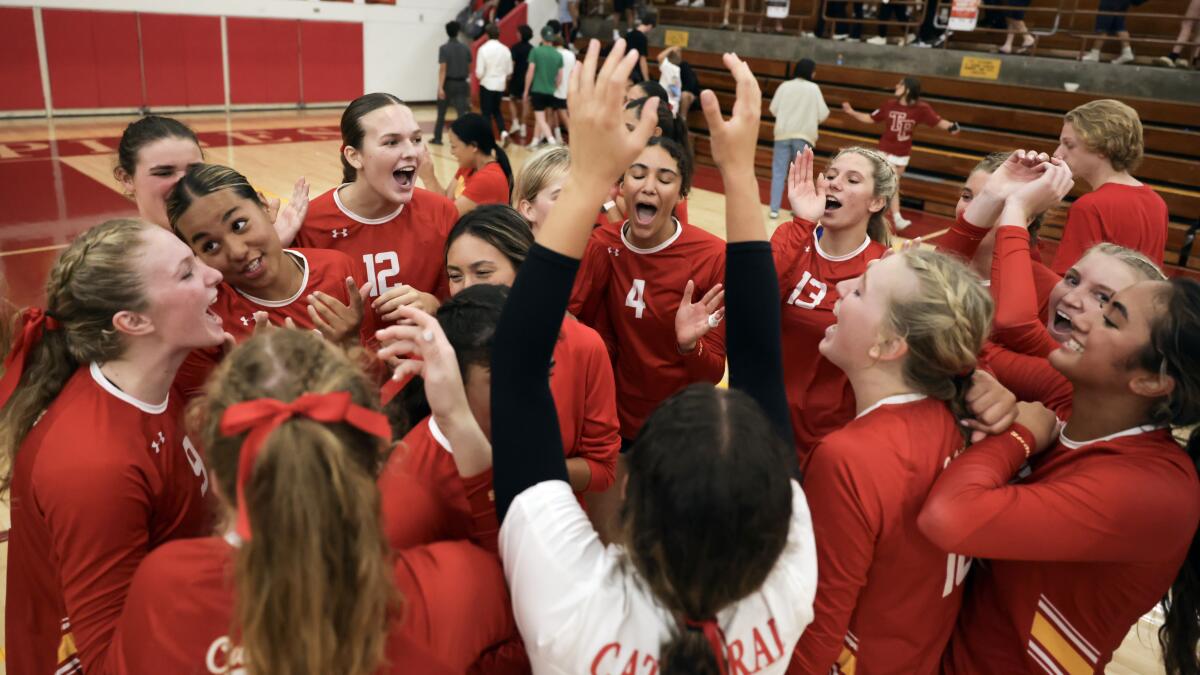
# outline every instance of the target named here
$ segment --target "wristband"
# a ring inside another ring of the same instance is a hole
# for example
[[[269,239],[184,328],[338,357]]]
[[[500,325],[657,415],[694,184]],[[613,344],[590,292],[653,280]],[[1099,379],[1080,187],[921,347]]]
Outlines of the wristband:
[[[949,131],[952,133],[960,131],[960,126],[957,122],[953,122],[949,128]]]
[[[601,208],[602,212],[607,212],[612,209],[616,207],[616,202],[612,200],[604,202]]]
[[[1021,436],[1018,431],[1014,430],[1010,430],[1010,435],[1018,441],[1023,448],[1025,453],[1025,458],[1028,459],[1031,454],[1031,448]]]

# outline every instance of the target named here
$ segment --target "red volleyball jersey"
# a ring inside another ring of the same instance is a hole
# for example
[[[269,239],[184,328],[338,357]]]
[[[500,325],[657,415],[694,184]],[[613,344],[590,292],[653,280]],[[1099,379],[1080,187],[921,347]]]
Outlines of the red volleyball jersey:
[[[138,569],[114,638],[115,673],[137,675],[146,673],[215,674],[243,671],[242,647],[230,637],[236,598],[232,573],[237,538],[210,537],[171,542],[150,554]],[[464,673],[484,651],[515,633],[507,591],[497,558],[471,543],[457,540],[397,552],[394,579],[403,599],[402,611],[392,622],[386,649],[387,663],[379,673]]]
[[[930,488],[947,463],[964,448],[964,437],[945,403],[914,394],[884,398],[842,428],[825,436],[813,450],[805,476],[805,491],[812,514],[820,574],[812,621],[797,645],[788,673],[891,673],[910,675],[937,673],[941,653],[950,636],[962,599],[962,585],[971,559],[946,553],[920,534],[916,520]]]
[[[445,273],[444,254],[447,235],[459,217],[457,211],[450,199],[419,188],[414,189],[411,201],[401,206],[393,213],[378,219],[367,219],[354,214],[344,207],[338,194],[339,186],[312,200],[304,223],[295,241],[299,247],[335,249],[346,254],[365,271],[363,278],[371,284],[371,299],[403,283],[442,299],[448,296],[448,281]]]
[[[171,539],[204,535],[211,525],[206,500],[210,480],[198,450],[183,432],[181,398],[174,394],[160,404],[149,404],[132,398],[112,385],[95,364],[78,369],[22,442],[14,462],[5,618],[8,672],[25,674],[101,673],[107,670],[110,641],[136,569],[149,552]]]
[[[780,225],[773,235],[771,241],[782,301],[782,346],[785,382],[800,465],[803,470],[810,451],[821,438],[853,419],[855,407],[854,394],[843,371],[819,354],[818,346],[829,326],[837,322],[832,310],[840,296],[835,288],[838,282],[862,275],[870,261],[880,258],[888,248],[865,237],[861,246],[847,255],[831,256],[821,250],[814,223],[795,219]]]
[[[1165,201],[1148,185],[1131,186],[1108,183],[1079,198],[1071,205],[1052,268],[1057,273],[1062,275],[1093,245],[1104,242],[1110,242],[1140,251],[1158,265],[1163,264],[1168,228],[1169,214]]]
[[[377,481],[382,497],[382,514],[384,530],[391,547],[397,550],[443,540],[464,539],[469,536],[472,526],[471,505],[454,461],[448,439],[442,433],[431,416],[416,425],[393,450]]]
[[[1024,227],[1003,226],[998,229],[995,244],[990,288],[996,304],[992,338],[1010,349],[1026,354],[1046,356],[1060,346],[1045,328],[1049,310],[1049,294],[1062,278],[1048,268],[1031,259],[1028,231]]]
[[[461,167],[456,171],[455,178],[456,185],[455,192],[456,197],[466,197],[477,205],[492,204],[508,204],[510,200],[510,187],[508,179],[498,162],[492,162],[477,170],[471,170]]]
[[[882,122],[885,127],[879,142],[879,151],[901,157],[910,156],[913,139],[913,130],[919,123],[935,127],[942,119],[927,103],[919,101],[912,105],[903,105],[896,99],[888,99],[876,110],[871,113],[871,118],[876,122]]]
[[[609,350],[614,355],[618,411],[623,438],[635,438],[646,418],[664,400],[691,383],[703,381],[718,383],[724,375],[725,337],[723,324],[708,332],[692,352],[680,355],[675,330],[675,316],[688,280],[695,281],[693,301],[698,301],[711,287],[724,281],[725,242],[694,226],[677,224],[675,234],[653,249],[639,249],[624,237],[624,227],[600,227],[592,232],[573,290],[569,311],[610,339]]]
[[[615,479],[615,467],[621,444],[617,408],[615,382],[610,359],[604,341],[596,331],[571,317],[566,317],[563,322],[560,337],[554,349],[550,384],[561,428],[565,456],[582,458],[588,463],[592,478],[585,492],[602,492],[612,485]]]
[[[1143,426],[1080,444],[1062,434],[1056,445],[1026,462],[1024,445],[1008,433],[984,440],[953,461],[935,484],[921,516],[921,529],[932,539],[955,553],[991,559],[974,577],[943,663],[945,673],[1101,673],[1130,627],[1166,593],[1184,559],[1200,518],[1200,487],[1194,465],[1167,430]],[[1064,420],[1070,416],[1071,384],[1044,359],[1000,351],[988,360],[999,379],[1023,400],[1041,400]],[[1032,435],[1018,424],[1025,444],[1033,446]]]

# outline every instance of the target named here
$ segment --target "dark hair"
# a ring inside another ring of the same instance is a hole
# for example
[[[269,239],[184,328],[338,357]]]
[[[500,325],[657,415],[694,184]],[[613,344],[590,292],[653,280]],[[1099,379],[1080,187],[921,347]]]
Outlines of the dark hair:
[[[643,101],[651,97],[658,97],[662,101],[667,101],[669,97],[668,92],[662,84],[654,80],[643,80],[635,84],[632,88],[641,90],[645,94],[638,98]]]
[[[479,365],[490,369],[492,347],[496,328],[509,293],[509,287],[501,285],[482,284],[468,287],[453,296],[440,306],[437,312],[437,318],[450,344],[454,349],[459,369],[465,383],[467,376],[467,366]]]
[[[461,28],[459,21],[451,21],[445,24],[445,29],[447,36],[451,39],[455,39],[459,35]]]
[[[742,392],[697,382],[671,397],[652,412],[627,456],[629,468],[625,500],[620,509],[621,535],[629,559],[662,605],[671,612],[693,621],[714,619],[719,611],[761,588],[785,547],[792,517],[791,452],[754,400]],[[663,675],[719,673],[714,653],[702,633],[678,626],[660,650]]]
[[[664,96],[659,98],[656,112],[657,116],[657,126],[663,131],[661,136],[677,143],[690,158],[691,152],[688,130],[683,119],[675,115],[671,110],[668,99]],[[629,101],[626,105],[626,110],[641,110],[648,101],[648,97]]]
[[[493,246],[505,256],[515,269],[519,269],[534,241],[532,230],[528,221],[510,206],[501,204],[488,204],[479,206],[463,215],[455,224],[447,236],[445,250],[447,255],[450,248],[457,239],[464,235],[471,235]]]
[[[499,39],[500,35],[500,30],[496,23],[488,23],[484,28],[484,33],[491,39]]]
[[[653,27],[657,26],[658,17],[656,12],[650,11],[646,11],[640,16],[639,23],[643,25],[648,25]]]
[[[793,77],[802,79],[812,81],[816,63],[811,59],[807,58],[803,58],[796,63],[793,72]]]
[[[902,81],[906,89],[905,98],[909,104],[919,101],[921,94],[921,82],[916,76],[906,76]]]
[[[178,229],[177,224],[179,220],[188,210],[195,199],[226,189],[231,190],[235,195],[265,207],[258,194],[245,177],[234,169],[216,164],[196,164],[188,167],[183,176],[172,189],[166,200],[166,210],[169,222],[173,231],[190,246]]]
[[[1174,381],[1174,388],[1152,411],[1152,421],[1179,427],[1193,426],[1200,422],[1200,353],[1195,347],[1200,341],[1200,282],[1186,278],[1172,278],[1159,296],[1159,300],[1165,307],[1151,323],[1149,342],[1136,358],[1136,365],[1149,372],[1169,375]],[[1194,534],[1186,559],[1162,604],[1166,618],[1158,633],[1167,673],[1171,675],[1193,675],[1200,672],[1196,649],[1200,636],[1200,538]],[[1200,428],[1192,428],[1186,450],[1192,461],[1200,466]]]
[[[660,147],[665,151],[676,161],[681,179],[680,196],[686,196],[691,189],[692,167],[691,160],[686,150],[673,140],[664,136],[651,137],[646,147]]]
[[[478,113],[470,112],[457,118],[450,126],[451,131],[466,145],[475,147],[485,155],[493,155],[500,166],[507,180],[508,188],[508,196],[510,200],[514,180],[512,170],[507,154],[496,142],[493,132],[491,122]]]
[[[404,105],[402,100],[390,93],[374,92],[359,97],[348,105],[341,116],[340,125],[343,146],[355,148],[361,150],[363,138],[365,131],[361,124],[361,119],[375,110],[392,105]],[[342,183],[348,183],[355,181],[357,177],[357,170],[348,162],[343,153],[341,160],[343,171]]]
[[[175,119],[153,115],[148,115],[128,125],[122,135],[118,148],[118,160],[117,169],[130,177],[134,175],[140,150],[150,143],[167,138],[178,138],[192,141],[199,147],[198,138],[189,127]],[[116,178],[121,179],[119,173]]]
[[[517,27],[517,31],[520,37],[520,42],[529,42],[533,37],[533,31],[531,27],[526,24],[523,24]]]

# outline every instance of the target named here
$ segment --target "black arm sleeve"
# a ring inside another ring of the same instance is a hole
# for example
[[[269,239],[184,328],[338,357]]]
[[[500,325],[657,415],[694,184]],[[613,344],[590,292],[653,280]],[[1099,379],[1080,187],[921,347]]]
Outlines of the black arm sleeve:
[[[725,300],[728,321],[726,336],[730,375],[730,386],[748,394],[760,405],[766,416],[790,447],[794,442],[783,378],[781,341],[781,307],[778,283],[770,243],[765,241],[749,241],[727,244]]]
[[[521,267],[506,303],[494,336],[492,352],[491,388],[493,471],[497,514],[501,524],[513,499],[527,488],[547,480],[568,481],[559,424],[549,382],[550,363],[580,261],[560,254],[535,243]]]

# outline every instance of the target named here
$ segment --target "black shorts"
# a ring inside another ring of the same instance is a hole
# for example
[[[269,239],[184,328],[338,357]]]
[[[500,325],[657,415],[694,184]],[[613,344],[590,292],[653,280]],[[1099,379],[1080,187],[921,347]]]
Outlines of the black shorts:
[[[536,111],[543,111],[547,109],[554,109],[556,98],[551,94],[543,94],[532,92],[530,96],[533,108]]]
[[[1131,4],[1130,0],[1100,0],[1098,10],[1109,12],[1122,12],[1117,15],[1097,15],[1096,19],[1095,32],[1103,34],[1113,35],[1126,30],[1126,17],[1124,13],[1128,10]]]
[[[524,95],[525,81],[525,73],[523,72],[518,75],[515,73],[509,80],[506,96],[513,99],[518,100],[522,99]]]
[[[554,103],[550,107],[555,110],[567,110],[567,103],[566,99],[554,97],[553,99]]]
[[[1007,18],[1018,21],[1025,18],[1025,8],[1030,6],[1032,0],[1005,0],[1006,6],[1017,8],[1017,9],[1008,10],[1005,14]]]
[[[635,8],[635,0],[613,0],[613,14],[620,14],[626,11],[633,11]]]

